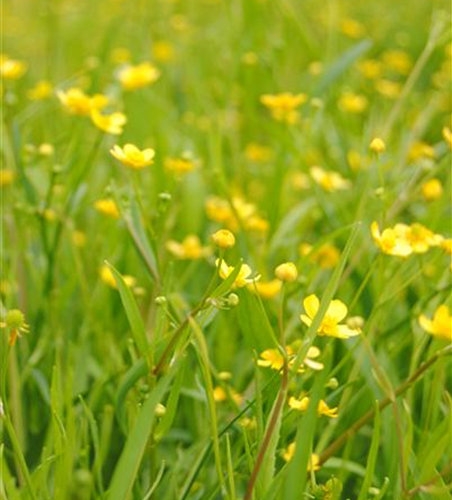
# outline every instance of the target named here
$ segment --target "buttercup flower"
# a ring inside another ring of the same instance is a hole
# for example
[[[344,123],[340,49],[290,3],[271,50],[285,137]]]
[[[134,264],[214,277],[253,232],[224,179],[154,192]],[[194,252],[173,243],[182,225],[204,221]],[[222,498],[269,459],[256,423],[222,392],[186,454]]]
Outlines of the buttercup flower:
[[[211,249],[208,247],[202,247],[198,236],[194,235],[189,235],[180,243],[174,240],[168,240],[166,244],[166,249],[176,257],[180,259],[195,260],[205,257],[211,253]]]
[[[318,404],[317,411],[318,415],[321,416],[323,415],[332,418],[338,418],[338,407],[330,408],[324,400],[320,400]],[[291,408],[302,412],[306,411],[309,405],[310,398],[306,396],[302,397],[304,398],[299,399],[292,397],[290,398],[288,403]]]
[[[159,40],[154,42],[152,46],[152,54],[155,59],[160,62],[166,63],[174,59],[175,55],[174,47],[169,41],[163,40]]]
[[[252,271],[250,267],[246,264],[242,264],[239,272],[233,284],[233,288],[237,287],[240,288],[252,283],[260,277],[250,278]],[[216,263],[217,267],[220,264],[219,272],[220,276],[223,280],[227,279],[229,275],[236,269],[232,266],[228,266],[224,260],[221,260],[221,265],[219,259],[217,259]]]
[[[368,105],[368,101],[366,97],[362,95],[351,93],[353,92],[345,92],[341,97],[338,102],[339,107],[346,112],[355,114],[359,114],[365,111]]]
[[[345,339],[358,335],[362,332],[359,328],[350,328],[348,325],[339,323],[347,316],[348,310],[346,305],[338,299],[331,301],[319,327],[318,326],[317,334],[321,336],[328,336]],[[320,304],[320,302],[316,295],[312,294],[304,299],[303,304],[306,314],[302,314],[299,319],[308,326],[310,326],[318,311]]]
[[[27,70],[27,65],[22,61],[17,60],[9,58],[6,54],[0,54],[0,76],[5,79],[9,79],[14,80],[18,79],[24,75]]]
[[[15,174],[13,170],[7,169],[1,169],[0,172],[0,188],[5,187],[13,183],[13,182],[15,178]]]
[[[212,235],[212,240],[215,245],[219,248],[223,249],[227,249],[232,248],[235,244],[235,238],[232,232],[226,229],[220,229]]]
[[[264,163],[269,161],[272,159],[273,153],[271,148],[257,143],[249,143],[246,147],[245,151],[245,155],[248,160],[258,163]]]
[[[339,190],[344,190],[350,188],[352,182],[342,177],[339,173],[332,171],[327,171],[322,168],[318,166],[314,166],[310,168],[310,172],[311,176],[316,183],[322,187],[325,191],[332,192]]]
[[[260,354],[260,358],[257,362],[258,366],[270,368],[277,371],[281,370],[284,364],[284,357],[280,350],[276,349],[267,349]],[[298,373],[303,373],[306,366],[314,370],[319,371],[325,368],[323,364],[314,360],[320,355],[320,351],[316,346],[311,346],[308,350],[306,357],[301,365],[298,369]],[[286,351],[288,359],[288,365],[291,369],[295,360],[295,352],[293,346],[287,346]]]
[[[51,96],[53,89],[52,85],[49,81],[45,80],[40,80],[42,81],[38,81],[34,87],[28,90],[27,96],[30,100],[34,100],[36,101],[45,99]]]
[[[378,154],[384,152],[386,148],[386,146],[384,142],[381,138],[377,137],[370,142],[369,149],[374,152]]]
[[[118,75],[118,78],[122,86],[126,90],[133,90],[145,87],[155,82],[160,76],[160,71],[155,66],[148,62],[145,62],[134,66],[132,65],[127,66],[121,70]]]
[[[100,267],[99,272],[100,277],[103,282],[107,285],[112,288],[117,289],[116,281],[113,274],[111,270],[108,266],[104,264]],[[132,276],[126,275],[122,275],[123,280],[128,287],[133,287],[136,283],[136,279]]]
[[[394,49],[386,51],[382,56],[382,60],[384,65],[386,65],[389,69],[394,71],[402,75],[407,75],[412,67],[412,60],[408,53],[401,50]]]
[[[421,189],[423,197],[427,201],[434,201],[440,199],[443,194],[443,188],[440,180],[436,178],[432,178],[422,184]]]
[[[340,29],[343,34],[353,39],[357,39],[362,38],[365,34],[365,29],[363,25],[355,19],[347,18],[342,18],[340,24]]]
[[[96,201],[94,205],[97,211],[103,214],[115,219],[119,219],[120,213],[118,208],[114,200],[110,199],[101,199]]]
[[[18,337],[21,337],[21,333],[29,333],[29,326],[25,320],[25,316],[21,310],[17,309],[12,309],[7,312],[4,321],[0,322],[0,327],[3,328],[8,329],[10,334],[9,339],[9,345],[12,346],[15,344]]]
[[[290,262],[286,262],[276,267],[275,272],[275,276],[280,280],[284,282],[295,282],[298,276],[298,271],[294,263]]]
[[[316,471],[320,469],[320,458],[318,454],[312,453],[310,457],[308,464],[307,471],[312,471],[310,470]],[[282,456],[285,461],[288,462],[292,459],[295,454],[295,449],[296,443],[294,442],[288,445]]]
[[[175,174],[179,175],[183,175],[188,173],[195,169],[197,165],[197,161],[192,157],[191,153],[187,152],[178,158],[165,158],[164,165],[167,170]]]
[[[374,221],[371,225],[371,231],[374,241],[383,253],[394,256],[405,257],[409,256],[413,251],[413,250],[407,239],[405,231],[400,231],[400,226],[397,230],[390,228],[385,228],[381,234],[377,221]]]
[[[436,310],[433,316],[433,319],[431,320],[424,315],[419,315],[419,322],[422,328],[434,336],[441,339],[446,340],[450,342],[452,341],[452,319],[449,306],[445,305],[440,305]]]
[[[70,88],[66,91],[59,90],[56,94],[58,98],[65,108],[72,114],[87,116],[94,110],[99,110],[104,108],[108,103],[108,98],[102,94],[96,94],[92,96],[87,96],[80,88]]]
[[[121,148],[120,146],[116,145],[110,150],[111,155],[121,162],[123,164],[133,169],[138,170],[142,169],[147,166],[152,164],[155,155],[155,151],[150,148],[142,150],[139,150],[135,145],[128,143]]]
[[[434,159],[436,154],[434,148],[430,145],[425,142],[421,141],[415,141],[411,146],[409,152],[408,157],[410,161],[415,161],[423,158],[430,159]]]
[[[272,95],[268,94],[261,96],[261,102],[269,109],[272,116],[275,120],[289,124],[293,124],[297,122],[299,118],[299,113],[296,109],[306,102],[307,98],[306,94],[294,94],[287,92],[283,93]]]
[[[123,131],[123,127],[127,121],[126,117],[123,113],[119,112],[114,112],[110,114],[102,114],[96,109],[91,109],[91,118],[93,123],[101,130],[107,133],[114,135],[120,135]]]
[[[257,292],[259,296],[265,299],[270,299],[275,297],[280,291],[282,287],[282,282],[278,279],[267,281],[260,281],[253,284],[249,286],[249,290],[253,292]]]

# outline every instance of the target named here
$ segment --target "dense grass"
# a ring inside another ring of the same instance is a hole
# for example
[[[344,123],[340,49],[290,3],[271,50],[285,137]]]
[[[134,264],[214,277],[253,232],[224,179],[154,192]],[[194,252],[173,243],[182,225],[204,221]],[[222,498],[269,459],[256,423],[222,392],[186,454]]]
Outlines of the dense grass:
[[[0,499],[14,500],[147,500],[450,499],[452,487],[451,357],[451,309],[429,324],[439,306],[451,306],[451,94],[450,3],[443,0],[382,2],[267,0],[111,0],[4,0],[2,8],[2,58],[1,211]],[[106,110],[123,112],[128,119],[121,134],[110,134],[97,127],[93,100],[84,116],[75,113],[64,92],[74,87],[110,98]],[[156,152],[145,168],[131,168],[112,156],[110,148],[130,143]],[[158,69],[141,88],[127,89],[120,72],[130,64],[150,61]],[[334,298],[348,305],[348,316],[340,322],[357,335],[347,339],[331,337],[337,323],[329,305]],[[235,246],[220,249],[210,237],[223,227],[235,234]],[[288,110],[270,96],[284,92],[304,95]],[[376,220],[382,230],[403,223],[380,239],[370,225]],[[316,315],[306,310],[312,293],[321,300]],[[298,272],[287,266],[274,275],[276,266],[292,261]],[[312,369],[313,345],[321,351]],[[322,416],[316,409],[321,400],[327,404]],[[228,277],[220,262],[234,266]]]

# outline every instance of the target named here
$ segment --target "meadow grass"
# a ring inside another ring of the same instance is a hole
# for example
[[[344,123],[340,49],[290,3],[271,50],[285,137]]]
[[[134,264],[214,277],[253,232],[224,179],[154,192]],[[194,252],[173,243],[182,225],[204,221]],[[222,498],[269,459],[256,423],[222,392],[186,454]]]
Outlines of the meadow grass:
[[[348,0],[135,0],[3,0],[2,5],[1,89],[2,103],[1,139],[0,428],[0,500],[341,500],[448,500],[452,490],[451,351],[451,78],[450,3],[445,1],[355,2]]]

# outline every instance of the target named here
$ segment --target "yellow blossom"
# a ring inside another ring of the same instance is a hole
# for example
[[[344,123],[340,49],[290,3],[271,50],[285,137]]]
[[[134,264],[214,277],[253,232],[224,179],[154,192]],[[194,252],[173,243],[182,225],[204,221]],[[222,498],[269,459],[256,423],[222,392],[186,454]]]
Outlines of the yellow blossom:
[[[234,234],[230,231],[226,229],[221,229],[217,231],[212,235],[212,240],[215,245],[219,248],[223,249],[227,249],[232,248],[235,244],[235,239]]]
[[[319,247],[316,251],[314,251],[310,257],[311,260],[319,265],[323,269],[329,269],[334,268],[337,264],[340,258],[340,253],[338,249],[333,245],[329,243],[325,243]]]
[[[167,241],[166,246],[167,250],[176,257],[180,259],[192,260],[196,260],[207,256],[211,253],[211,249],[208,247],[202,247],[199,237],[196,235],[189,235],[184,238],[182,242],[180,243],[174,240]]]
[[[369,146],[369,149],[373,152],[374,152],[378,154],[382,153],[386,150],[386,146],[384,142],[381,138],[377,137],[375,137],[371,142]]]
[[[65,91],[59,90],[56,94],[59,100],[68,111],[73,114],[87,116],[94,110],[99,110],[104,108],[108,103],[108,98],[102,94],[96,94],[92,96],[87,95],[79,88],[70,88]]]
[[[350,92],[345,92],[340,98],[338,102],[339,108],[345,112],[356,114],[359,114],[365,111],[368,105],[368,101],[366,97],[362,95],[357,94]]]
[[[355,39],[362,38],[365,34],[365,29],[363,25],[356,20],[349,18],[343,18],[340,23],[340,29],[342,33],[350,38]]]
[[[388,68],[402,75],[407,75],[412,67],[412,60],[409,54],[401,50],[387,50],[382,56],[382,60],[384,65]]]
[[[4,187],[9,185],[12,184],[15,178],[15,173],[13,170],[9,169],[1,169],[0,172],[0,187]]]
[[[320,469],[320,458],[318,454],[312,453],[310,457],[308,464],[307,471],[312,471],[310,470],[316,471]],[[294,442],[288,445],[282,456],[285,461],[288,462],[292,459],[295,454],[295,449],[296,443]]]
[[[295,282],[298,276],[298,271],[294,263],[290,262],[286,262],[281,264],[276,267],[275,272],[275,276],[280,280],[284,282]]]
[[[223,402],[227,400],[227,392],[224,388],[220,386],[216,386],[213,390],[213,396],[215,401],[218,402]],[[243,400],[243,399],[242,395],[238,393],[231,388],[228,389],[232,398],[237,405],[240,405]]]
[[[119,219],[120,213],[118,208],[114,200],[110,199],[101,199],[96,201],[94,205],[97,211],[112,218]]]
[[[31,100],[43,100],[51,96],[53,89],[52,85],[49,81],[45,80],[41,80],[36,83],[34,87],[28,90],[27,97]]]
[[[111,270],[108,266],[104,264],[100,267],[99,272],[100,277],[103,282],[107,285],[112,288],[117,289],[117,284],[114,276]],[[125,283],[128,287],[132,287],[136,284],[136,280],[134,277],[127,275],[123,275],[122,277]]]
[[[332,418],[338,418],[338,407],[330,408],[325,401],[321,399],[318,404],[317,411],[318,415],[321,416],[323,415]],[[306,396],[302,397],[304,398],[299,399],[292,397],[290,398],[288,403],[291,408],[302,412],[306,411],[309,405],[310,398]]]
[[[275,120],[289,124],[293,124],[297,122],[299,118],[299,113],[296,109],[306,102],[307,98],[306,94],[294,94],[287,92],[283,93],[277,94],[268,94],[261,96],[261,102],[269,109],[272,116]]]
[[[377,221],[374,221],[371,225],[371,231],[374,241],[383,253],[390,255],[402,257],[406,257],[411,254],[413,250],[406,237],[406,231],[400,231],[400,227],[396,230],[392,228],[385,228],[381,234]]]
[[[345,339],[358,335],[362,332],[359,328],[351,328],[345,324],[339,323],[347,317],[348,310],[346,305],[339,300],[336,299],[331,301],[316,333],[321,336],[328,336]],[[316,295],[312,294],[304,299],[303,304],[306,314],[302,314],[299,319],[308,326],[311,325],[319,309],[320,302]]]
[[[126,90],[133,90],[142,88],[152,84],[160,77],[160,71],[155,66],[148,62],[145,62],[134,66],[129,65],[119,71],[118,78],[122,86]]]
[[[422,141],[417,141],[412,144],[409,151],[408,157],[410,161],[415,161],[422,158],[435,159],[435,152],[434,148],[430,145]]]
[[[254,282],[255,279],[250,278],[252,271],[250,267],[246,264],[242,264],[240,268],[239,272],[233,283],[233,288],[237,287],[240,288],[244,287],[249,284]],[[217,259],[216,264],[217,266],[220,265],[219,271],[220,277],[224,280],[228,278],[235,268],[232,266],[228,266],[226,262],[223,260]]]
[[[431,320],[424,315],[419,316],[419,322],[422,328],[434,336],[441,339],[446,340],[450,342],[452,341],[452,319],[449,306],[445,305],[440,305],[436,310],[433,316],[433,319]]]
[[[9,58],[6,54],[0,54],[0,76],[4,79],[9,79],[14,80],[18,79],[24,75],[27,70],[27,66],[25,62]]]
[[[394,99],[398,98],[402,90],[402,86],[399,82],[395,82],[387,79],[380,79],[376,82],[375,87],[378,93],[385,97],[389,99]]]
[[[154,42],[152,46],[152,54],[155,59],[160,62],[165,63],[169,62],[174,59],[175,55],[174,47],[169,41],[163,40],[159,40]]]
[[[130,60],[131,56],[130,52],[127,48],[123,47],[116,47],[111,50],[110,55],[110,59],[113,63],[120,64],[128,62]]]
[[[418,223],[415,223],[409,226],[402,224],[398,224],[394,227],[394,231],[398,234],[403,236],[409,244],[415,253],[425,253],[432,247],[438,246],[444,238],[440,235],[436,234],[424,226]]]
[[[423,197],[427,201],[433,201],[437,200],[441,198],[443,194],[443,188],[440,180],[436,178],[432,178],[422,184],[421,189]]]
[[[4,321],[0,322],[0,328],[4,328],[9,330],[9,340],[8,342],[10,346],[14,346],[18,337],[21,337],[21,333],[29,333],[29,326],[26,322],[25,316],[23,312],[18,309],[12,309],[7,311]]]
[[[248,160],[258,163],[263,163],[267,162],[271,160],[273,155],[271,148],[257,143],[249,143],[246,147],[245,151],[245,155]]]
[[[333,192],[339,190],[349,189],[351,185],[350,181],[342,177],[339,173],[332,171],[327,171],[322,168],[318,166],[314,166],[310,168],[310,174],[314,181],[323,188],[326,192]]]
[[[270,299],[275,297],[280,291],[282,287],[282,282],[278,279],[267,281],[261,281],[257,282],[252,285],[249,285],[249,290],[253,292],[257,292],[259,296],[265,299]]]
[[[121,162],[123,164],[133,169],[138,170],[142,169],[147,166],[152,164],[155,155],[155,151],[150,148],[142,150],[138,149],[135,145],[128,143],[123,146],[122,148],[118,145],[114,145],[110,151],[111,155]]]
[[[72,241],[76,247],[81,247],[85,246],[87,238],[85,233],[79,230],[74,230],[72,233]]]
[[[368,79],[378,79],[381,75],[382,69],[382,65],[380,61],[373,59],[367,59],[358,63],[358,69],[363,76]]]
[[[164,165],[167,170],[175,174],[179,175],[183,175],[188,173],[192,171],[196,168],[197,164],[196,160],[192,158],[190,153],[186,153],[181,156],[183,157],[175,158],[165,158]]]
[[[96,109],[91,109],[91,118],[96,127],[105,132],[114,135],[120,135],[123,131],[123,127],[127,121],[126,117],[123,113],[119,112],[115,112],[108,114],[102,114]]]
[[[260,358],[257,362],[258,366],[270,368],[277,371],[281,370],[284,364],[284,357],[281,351],[277,349],[267,349],[260,354]],[[298,370],[299,374],[305,372],[305,366],[317,371],[324,369],[324,364],[314,360],[321,354],[319,349],[315,346],[311,346],[308,351],[306,356]],[[286,351],[289,368],[292,368],[295,358],[294,348],[291,346],[287,346]]]
[[[451,130],[447,127],[444,127],[442,130],[442,135],[444,139],[450,148],[452,149],[452,134]]]

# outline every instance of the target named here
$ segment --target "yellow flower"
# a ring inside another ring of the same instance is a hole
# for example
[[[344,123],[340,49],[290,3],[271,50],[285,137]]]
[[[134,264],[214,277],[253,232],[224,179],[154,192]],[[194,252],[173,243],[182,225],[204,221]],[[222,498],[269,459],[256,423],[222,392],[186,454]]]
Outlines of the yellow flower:
[[[383,63],[390,69],[402,75],[407,75],[412,67],[412,60],[409,54],[401,50],[388,50],[383,54],[382,59]]]
[[[281,370],[284,364],[284,357],[280,350],[276,349],[267,349],[260,354],[260,358],[257,362],[258,366],[270,368],[277,371]],[[324,364],[314,360],[320,355],[320,351],[316,346],[311,346],[308,350],[306,357],[297,372],[302,373],[305,371],[305,366],[317,371],[324,369]],[[295,355],[294,348],[290,346],[286,346],[286,351],[288,358],[288,362],[289,368],[292,368],[295,360]]]
[[[347,152],[347,160],[350,167],[352,171],[358,171],[365,167],[365,161],[361,154],[357,151],[352,149]]]
[[[111,155],[125,165],[134,169],[138,170],[142,169],[147,166],[152,164],[155,155],[155,151],[149,148],[143,150],[139,150],[135,145],[128,143],[121,148],[120,146],[116,145],[110,150]]]
[[[165,40],[159,40],[154,42],[152,46],[152,53],[155,60],[165,63],[170,61],[174,59],[175,54],[173,46],[171,43]]]
[[[79,230],[74,230],[72,233],[72,241],[75,246],[80,248],[84,246],[85,246],[87,238],[85,233]]]
[[[293,124],[297,122],[299,118],[299,113],[296,109],[306,102],[307,98],[306,94],[294,94],[288,92],[277,94],[268,94],[261,96],[261,103],[268,108],[272,116],[275,120],[289,124]]]
[[[307,471],[312,471],[310,470],[316,471],[320,469],[320,458],[318,454],[312,453],[310,457],[308,464]],[[294,442],[288,445],[282,456],[285,461],[288,462],[292,459],[295,454],[295,449],[296,443]]]
[[[355,114],[359,114],[365,111],[368,105],[368,101],[366,97],[362,95],[357,94],[350,92],[345,92],[340,98],[338,104],[343,111]]]
[[[112,288],[117,289],[116,281],[112,272],[110,268],[106,265],[102,265],[99,270],[99,274],[102,281],[107,285]],[[127,275],[123,275],[122,277],[125,283],[128,287],[132,287],[136,284],[136,280],[134,277]]]
[[[385,228],[381,234],[377,221],[374,221],[371,225],[371,231],[374,241],[384,254],[402,257],[406,257],[411,254],[413,250],[406,237],[406,231],[400,231],[400,224],[397,230],[390,228]]]
[[[246,147],[245,151],[245,155],[248,160],[258,163],[264,163],[269,161],[272,159],[273,153],[271,148],[257,143],[249,143]]]
[[[326,192],[333,192],[339,190],[343,190],[348,189],[351,185],[350,181],[342,177],[339,173],[332,171],[327,171],[322,168],[318,166],[314,166],[310,168],[310,174],[314,181],[323,188]]]
[[[355,39],[362,38],[365,34],[365,29],[363,25],[359,22],[353,19],[349,18],[343,18],[340,23],[340,29],[342,33],[350,38]]]
[[[258,279],[258,277],[253,279],[249,277],[252,273],[251,268],[246,264],[242,264],[240,268],[239,272],[233,284],[233,288],[237,287],[242,288]],[[221,265],[218,258],[216,263],[217,267],[220,264],[219,272],[220,276],[223,280],[227,279],[229,275],[236,269],[232,266],[228,266],[224,260],[221,260]]]
[[[387,79],[379,79],[375,85],[376,90],[383,96],[389,99],[396,99],[400,95],[402,88],[401,84],[399,82],[395,82]]]
[[[112,218],[119,219],[120,213],[116,204],[113,199],[101,199],[96,201],[94,205],[97,211]]]
[[[445,305],[440,305],[436,310],[433,316],[432,320],[428,319],[424,314],[419,317],[419,322],[422,328],[434,336],[450,342],[452,341],[452,318],[450,312],[449,306]]]
[[[446,239],[443,239],[443,241],[441,241],[439,245],[448,255],[452,255],[452,239],[450,238]]]
[[[313,261],[319,265],[323,269],[330,269],[336,266],[340,258],[340,253],[338,249],[333,245],[329,243],[325,243],[314,252],[310,258]]]
[[[11,346],[15,345],[17,338],[21,337],[21,333],[29,333],[29,326],[26,322],[25,316],[21,310],[17,309],[12,309],[7,312],[4,321],[0,322],[0,327],[8,329],[10,334],[9,339],[9,345]]]
[[[410,226],[403,224],[398,224],[394,227],[395,233],[403,235],[415,253],[425,253],[432,247],[439,245],[444,238],[440,235],[436,234],[419,223],[415,223]]]
[[[212,236],[212,240],[215,245],[219,248],[223,249],[227,249],[232,248],[235,244],[235,239],[234,234],[230,231],[226,229],[222,229],[215,232]]]
[[[386,146],[384,142],[381,138],[377,137],[370,142],[369,149],[373,152],[379,154],[384,152],[386,148]]]
[[[444,139],[450,148],[452,149],[452,134],[451,130],[447,127],[444,127],[442,130],[442,135]]]
[[[167,241],[166,246],[167,250],[176,257],[180,259],[192,260],[196,260],[207,256],[211,253],[211,249],[208,247],[202,247],[198,236],[194,235],[189,235],[180,243],[176,241],[172,240]]]
[[[297,279],[298,275],[298,271],[294,263],[290,262],[286,262],[277,266],[275,270],[275,276],[280,280],[284,282],[293,282]]]
[[[179,175],[183,175],[188,173],[195,169],[197,164],[196,160],[192,158],[190,153],[185,153],[182,157],[178,158],[165,158],[164,165],[167,170],[175,174]]]
[[[318,415],[321,416],[323,415],[332,418],[338,418],[338,407],[330,408],[324,400],[320,400],[318,404],[317,411]],[[306,411],[309,405],[310,398],[306,396],[298,400],[295,396],[290,398],[288,403],[291,408],[302,412]]]
[[[5,79],[9,79],[13,80],[18,79],[24,75],[27,70],[27,65],[22,61],[17,60],[9,58],[6,54],[0,54],[0,76]]]
[[[46,80],[39,80],[33,88],[29,89],[27,93],[27,97],[31,100],[43,100],[51,96],[53,88],[51,83]]]
[[[362,332],[359,328],[351,328],[345,324],[339,323],[347,317],[348,310],[346,305],[338,299],[331,301],[319,327],[318,326],[317,334],[321,336],[328,336],[345,339],[358,335]],[[310,326],[318,311],[320,304],[320,302],[316,295],[312,294],[304,299],[303,304],[306,314],[302,314],[299,319],[308,326]]]
[[[111,51],[109,56],[111,61],[114,63],[119,64],[125,63],[129,61],[131,57],[130,51],[127,48],[123,47],[116,47],[111,50]]]
[[[273,298],[280,292],[282,285],[281,281],[278,278],[273,280],[264,282],[263,281],[257,282],[253,285],[249,285],[249,290],[253,292],[257,292],[260,296],[265,299],[269,299]]]
[[[126,90],[133,90],[145,87],[155,82],[160,76],[160,71],[155,66],[148,62],[145,62],[134,66],[129,64],[118,73],[118,78],[122,86]]]
[[[358,63],[358,69],[365,78],[370,79],[378,79],[381,75],[382,69],[382,65],[380,61],[373,59],[367,59]]]
[[[66,91],[59,90],[56,94],[58,98],[65,108],[72,114],[88,116],[94,110],[99,110],[104,108],[108,103],[108,99],[105,95],[97,94],[90,96],[86,95],[80,88],[70,88]]]
[[[421,189],[423,197],[427,201],[434,201],[440,199],[443,194],[443,188],[440,180],[436,178],[432,178],[422,184]]]
[[[227,398],[227,394],[226,390],[222,387],[218,386],[213,389],[213,396],[215,401],[218,402],[223,402],[228,399]],[[231,388],[229,388],[229,391],[232,398],[237,405],[240,405],[243,400],[243,399],[242,395],[238,393]]]
[[[1,169],[0,172],[0,187],[4,187],[9,185],[12,184],[15,178],[15,174],[13,170],[9,169]]]
[[[411,145],[408,156],[410,161],[415,161],[422,158],[435,159],[435,151],[433,147],[426,143],[422,141],[416,141]]]
[[[96,125],[96,127],[105,132],[114,135],[120,135],[123,131],[123,127],[127,121],[126,117],[123,113],[119,112],[114,112],[110,114],[102,114],[96,109],[91,109],[91,118],[92,122]]]

